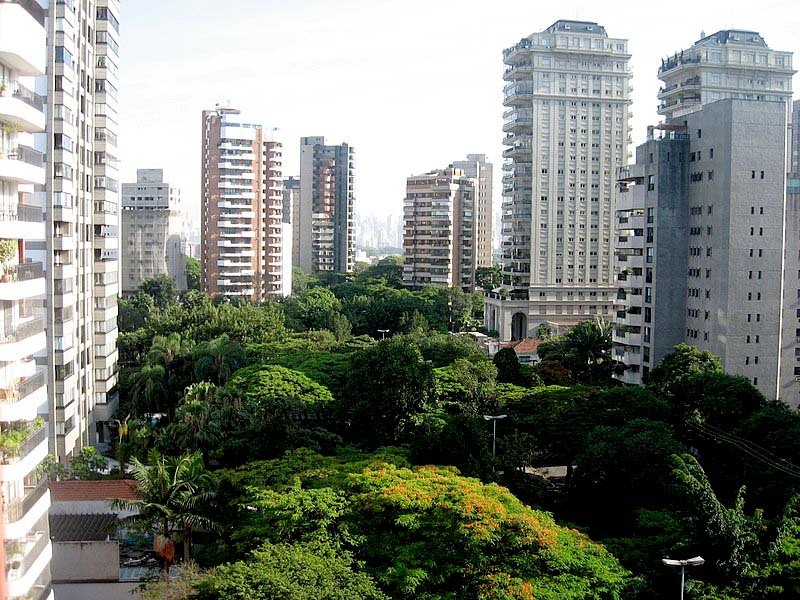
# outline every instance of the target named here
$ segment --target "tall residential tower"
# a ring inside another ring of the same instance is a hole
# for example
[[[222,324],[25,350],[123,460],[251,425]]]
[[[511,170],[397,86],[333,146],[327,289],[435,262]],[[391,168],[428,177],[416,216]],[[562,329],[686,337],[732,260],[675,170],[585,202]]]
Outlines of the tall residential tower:
[[[324,137],[301,137],[300,178],[300,202],[293,219],[295,258],[294,264],[306,273],[329,272],[351,272],[355,264],[354,203],[354,148],[346,143],[338,145],[326,145]]]
[[[122,266],[122,293],[134,293],[143,281],[164,275],[174,280],[178,291],[187,290],[185,251],[187,232],[186,215],[182,207],[180,190],[163,181],[163,169],[138,169],[136,183],[122,183],[122,247],[124,251]]]
[[[117,302],[119,287],[118,71],[119,67],[119,1],[101,0],[77,3],[50,0],[48,9],[47,138],[46,232],[47,236],[47,318],[51,432],[53,453],[64,462],[83,446],[109,440],[105,424],[111,420],[118,404],[117,382]]]
[[[35,2],[2,2],[0,6],[0,398],[0,433],[4,439],[0,451],[0,598],[52,599],[49,564],[52,552],[49,536],[47,511],[50,503],[47,481],[40,468],[49,451],[47,424],[43,418],[48,412],[47,391],[46,347],[44,311],[45,279],[43,266],[45,229],[42,219],[42,195],[34,192],[46,182],[43,154],[34,149],[37,133],[42,139],[46,124],[42,97],[34,92],[36,77],[45,75],[46,67],[45,11]],[[31,247],[39,247],[39,261],[33,261]]]
[[[283,297],[283,259],[282,241],[283,233],[283,195],[281,175],[281,144],[271,138],[260,125],[249,122],[236,109],[218,107],[203,112],[202,196],[201,201],[202,232],[201,255],[202,289],[212,295],[249,298],[255,302]]]
[[[474,217],[477,180],[467,177],[464,171],[451,166],[445,169],[407,178],[407,190],[404,202],[404,253],[403,284],[409,288],[416,289],[431,285],[458,287],[470,292],[474,290],[476,254]]]
[[[504,127],[506,149],[504,153],[502,247],[504,285],[486,296],[485,324],[504,340],[525,338],[536,334],[537,324],[547,322],[568,326],[594,316],[610,316],[613,296],[613,220],[615,204],[617,168],[626,164],[629,139],[630,76],[627,40],[610,38],[602,26],[591,22],[561,20],[539,33],[535,33],[505,50]]]
[[[475,263],[472,268],[489,267],[493,266],[493,239],[493,164],[488,162],[485,154],[468,154],[466,160],[453,162],[453,168],[463,170],[466,176],[475,180],[476,184],[474,207],[472,213],[475,250]]]

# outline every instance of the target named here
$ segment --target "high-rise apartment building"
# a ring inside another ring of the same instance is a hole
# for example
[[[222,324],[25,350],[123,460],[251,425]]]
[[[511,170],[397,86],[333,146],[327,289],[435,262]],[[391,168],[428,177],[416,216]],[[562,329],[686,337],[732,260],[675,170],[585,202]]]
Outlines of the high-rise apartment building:
[[[118,230],[119,226],[118,131],[119,1],[103,0],[80,2],[50,0],[47,9],[48,67],[46,81],[41,83],[47,94],[46,186],[47,278],[47,356],[49,376],[52,452],[64,462],[80,447],[108,440],[105,425],[113,416],[117,405],[117,300],[119,292]]]
[[[42,195],[34,192],[46,182],[43,154],[35,150],[37,133],[42,139],[46,123],[43,98],[35,92],[36,78],[46,73],[46,11],[36,2],[2,2],[0,6],[0,314],[0,428],[4,441],[0,453],[0,598],[52,599],[49,564],[52,552],[49,536],[47,511],[50,503],[47,481],[40,472],[40,465],[49,453],[48,429],[44,417],[48,413],[47,370],[43,363],[47,344],[43,303],[45,296],[45,276],[43,267],[45,230],[42,212]],[[31,246],[39,248],[40,262],[31,261]]]
[[[475,244],[475,268],[482,267],[491,267],[493,263],[492,253],[494,248],[492,239],[493,231],[493,165],[488,162],[485,154],[468,154],[466,160],[453,162],[453,168],[463,170],[466,176],[476,181],[476,188],[473,215],[473,228]]]
[[[794,364],[797,297],[798,222],[786,200],[786,160],[787,104],[791,95],[791,53],[771,51],[757,32],[723,31],[699,40],[692,48],[664,62],[659,73],[666,85],[659,93],[667,123],[651,129],[647,142],[638,148],[636,164],[621,173],[617,212],[618,290],[614,354],[627,367],[620,380],[639,384],[653,366],[678,343],[685,342],[720,356],[727,371],[748,377],[767,397],[797,405],[793,365],[786,366],[789,353]],[[681,96],[683,87],[693,91]]]
[[[790,165],[789,173],[800,174],[800,100],[796,100],[793,104],[790,123],[790,143],[789,147]]]
[[[295,254],[296,260],[293,264],[307,273],[328,272],[351,272],[355,264],[354,203],[354,148],[346,143],[338,145],[326,145],[324,137],[301,137],[300,178],[300,202],[293,221]]]
[[[179,291],[187,290],[185,246],[187,239],[187,222],[181,201],[180,190],[169,185],[164,179],[162,169],[138,169],[136,183],[122,183],[121,246],[124,252],[122,263],[122,293],[134,293],[142,281],[165,275],[173,279]]]
[[[478,181],[466,176],[464,171],[451,166],[445,169],[407,178],[406,197],[404,201],[404,256],[403,281],[405,286],[416,290],[431,285],[458,287],[470,292],[474,290],[476,254],[474,213]]]
[[[282,225],[282,238],[283,296],[288,297],[292,292],[294,254],[293,225],[294,211],[299,209],[299,203],[300,183],[298,178],[290,176],[283,181],[283,202]]]
[[[248,122],[237,109],[218,107],[202,113],[203,138],[201,214],[202,218],[201,265],[201,288],[209,294],[249,298],[254,302],[283,297],[283,196],[281,155],[281,144],[270,138],[261,125]]]
[[[504,285],[485,297],[485,325],[505,340],[534,336],[539,323],[548,322],[568,326],[590,317],[610,316],[615,288],[613,278],[613,220],[615,204],[617,168],[626,164],[629,139],[630,72],[627,40],[609,37],[603,27],[593,22],[559,20],[545,30],[527,37],[503,52],[505,70],[504,106],[505,157],[503,186],[502,254]]]

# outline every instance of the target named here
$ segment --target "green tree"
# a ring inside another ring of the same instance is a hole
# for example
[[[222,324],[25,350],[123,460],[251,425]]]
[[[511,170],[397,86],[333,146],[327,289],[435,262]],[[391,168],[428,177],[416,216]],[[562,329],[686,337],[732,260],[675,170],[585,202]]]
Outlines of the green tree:
[[[201,274],[200,261],[195,258],[187,256],[185,264],[185,270],[187,286],[187,290],[200,290]]]
[[[121,524],[147,531],[155,530],[158,534],[156,538],[156,548],[162,558],[165,573],[174,560],[174,546],[173,533],[177,532],[183,540],[184,561],[188,561],[190,557],[192,531],[197,528],[216,529],[216,522],[209,517],[210,507],[216,498],[218,482],[211,472],[205,470],[200,453],[185,454],[178,457],[165,457],[152,449],[145,464],[134,458],[132,462],[132,475],[136,483],[137,499],[113,499],[111,503],[113,509],[135,511],[135,515],[122,519]]]
[[[87,446],[82,448],[78,454],[70,461],[70,470],[72,478],[83,480],[93,480],[100,479],[105,471],[108,469],[108,460],[97,452],[96,448],[91,446]]]
[[[152,297],[156,307],[162,310],[177,305],[178,293],[175,281],[167,275],[161,275],[151,279],[147,279],[142,282],[139,287],[139,291]]]
[[[278,455],[289,448],[306,445],[322,447],[334,440],[328,430],[333,404],[333,397],[328,390],[301,373],[276,365],[253,365],[238,371],[232,376],[223,390],[224,396],[221,400],[226,407],[223,441],[226,457],[226,462],[240,464],[248,459],[261,458]]]
[[[611,323],[602,319],[597,319],[590,321],[582,321],[568,331],[564,339],[567,350],[567,364],[575,377],[582,381],[592,383],[609,381],[613,370],[614,362],[611,355],[613,327]]]
[[[335,322],[336,316],[340,314],[341,303],[329,289],[322,287],[314,287],[291,298],[287,303],[287,315],[301,330],[314,329],[331,329],[338,326]]]
[[[658,395],[666,399],[671,399],[684,390],[686,383],[700,373],[721,373],[723,369],[719,358],[707,351],[702,351],[695,347],[687,344],[678,344],[673,352],[667,355],[650,371],[647,381],[648,388]]]
[[[198,594],[191,596],[199,600],[238,600],[249,599],[272,600],[337,600],[344,599],[383,600],[387,598],[368,575],[355,570],[356,565],[349,555],[337,553],[324,545],[312,544],[265,544],[259,549],[254,551],[248,560],[220,566],[194,584]]]
[[[201,382],[187,387],[183,400],[177,408],[172,421],[162,434],[162,444],[170,448],[177,448],[180,452],[191,451],[200,451],[205,462],[209,459],[212,453],[220,448],[227,415],[225,408],[218,398],[218,389],[212,382]]]
[[[475,284],[485,290],[490,291],[502,285],[502,274],[499,266],[493,266],[491,267],[477,267],[475,273]]]
[[[404,337],[394,337],[382,341],[355,354],[352,358],[347,391],[350,405],[345,407],[345,414],[351,421],[355,435],[372,444],[389,444],[403,439],[408,432],[408,428],[416,415],[425,411],[435,394],[435,380],[431,366],[425,362],[418,348]]]
[[[245,349],[240,343],[231,340],[227,333],[198,345],[192,353],[195,379],[199,381],[209,381],[217,385],[224,385],[233,373],[246,365],[247,358]]]
[[[355,278],[355,282],[361,284],[380,284],[399,289],[403,288],[403,256],[389,256],[380,260],[375,264],[367,267],[357,274]]]

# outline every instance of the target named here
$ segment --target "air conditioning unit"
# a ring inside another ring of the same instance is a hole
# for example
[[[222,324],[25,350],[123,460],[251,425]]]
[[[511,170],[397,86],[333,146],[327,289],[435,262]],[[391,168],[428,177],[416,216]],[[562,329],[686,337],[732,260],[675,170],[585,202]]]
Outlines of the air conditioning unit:
[[[796,382],[800,382],[800,376],[795,376],[795,380]]]

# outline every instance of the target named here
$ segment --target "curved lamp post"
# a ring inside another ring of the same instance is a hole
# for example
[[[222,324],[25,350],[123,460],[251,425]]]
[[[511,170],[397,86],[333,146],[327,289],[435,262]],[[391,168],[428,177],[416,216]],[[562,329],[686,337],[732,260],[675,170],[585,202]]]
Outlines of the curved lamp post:
[[[675,560],[666,558],[662,559],[662,563],[666,566],[671,567],[681,567],[681,581],[680,596],[681,600],[684,598],[685,576],[685,570],[687,566],[692,567],[697,567],[702,565],[706,562],[702,557],[698,556],[685,560]]]

